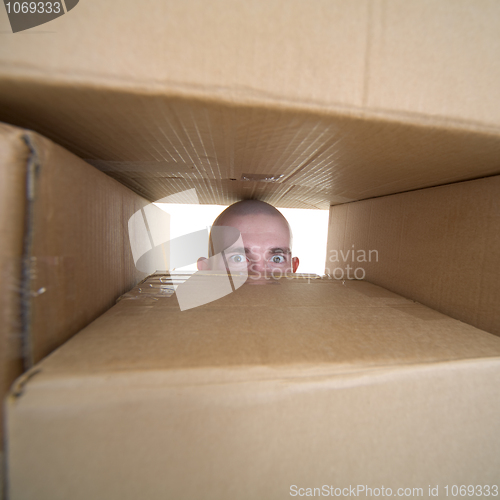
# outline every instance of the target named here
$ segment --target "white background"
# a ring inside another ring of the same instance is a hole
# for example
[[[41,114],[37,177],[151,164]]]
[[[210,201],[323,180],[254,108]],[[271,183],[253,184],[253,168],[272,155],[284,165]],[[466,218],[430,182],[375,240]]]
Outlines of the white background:
[[[293,255],[299,257],[300,263],[297,272],[306,273],[324,274],[326,254],[329,210],[284,209],[277,207],[288,221],[292,229],[293,237],[293,246],[292,251]],[[216,217],[227,207],[218,205],[202,205],[172,204],[156,204],[170,215],[170,235],[171,239],[211,226]],[[196,262],[191,265],[183,267],[182,270],[196,270]]]

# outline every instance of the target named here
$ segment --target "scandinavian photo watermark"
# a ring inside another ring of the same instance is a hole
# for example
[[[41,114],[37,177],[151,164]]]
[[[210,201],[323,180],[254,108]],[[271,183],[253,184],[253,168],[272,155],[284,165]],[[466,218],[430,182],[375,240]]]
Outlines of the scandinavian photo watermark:
[[[364,250],[366,249],[357,249],[353,243],[351,247],[345,250],[341,249],[331,249],[327,258],[327,265],[325,274],[334,279],[342,280],[346,279],[351,280],[361,280],[365,279],[366,271],[362,264],[375,262],[378,263],[379,257],[378,250],[374,249]]]

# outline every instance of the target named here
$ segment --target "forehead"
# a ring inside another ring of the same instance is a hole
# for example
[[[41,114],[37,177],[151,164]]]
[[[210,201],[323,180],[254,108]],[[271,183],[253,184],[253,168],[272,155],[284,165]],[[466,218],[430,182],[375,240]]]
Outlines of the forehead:
[[[250,214],[246,215],[229,215],[222,220],[222,225],[234,227],[239,230],[242,235],[245,245],[249,244],[253,241],[274,240],[280,244],[289,244],[290,238],[290,231],[287,223],[282,217],[263,214]]]

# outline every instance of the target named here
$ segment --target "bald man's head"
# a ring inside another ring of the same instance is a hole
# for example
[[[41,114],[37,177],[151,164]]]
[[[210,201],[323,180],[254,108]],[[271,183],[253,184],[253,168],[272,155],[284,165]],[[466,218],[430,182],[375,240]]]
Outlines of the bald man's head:
[[[227,220],[228,217],[235,216],[258,215],[259,214],[281,218],[287,226],[288,224],[284,216],[273,206],[265,202],[258,200],[244,200],[235,203],[227,207],[216,219],[213,225],[216,226],[224,225],[224,220]]]
[[[241,234],[243,246],[238,247],[232,246],[229,250],[225,242],[226,238],[212,238],[211,244],[213,248],[211,255],[217,255],[224,250],[224,257],[228,266],[232,269],[247,266],[249,275],[285,274],[289,272],[295,272],[299,262],[297,257],[292,257],[291,251],[292,241],[292,235],[290,227],[284,216],[275,208],[267,203],[257,200],[244,200],[231,205],[220,214],[214,222],[213,227],[228,227],[237,229]],[[203,264],[199,267],[203,269]]]
[[[290,249],[293,241],[291,229],[286,219],[279,210],[267,203],[259,200],[244,200],[235,203],[227,207],[214,221],[213,226],[231,226],[238,218],[251,216],[256,218],[263,222],[267,220],[272,221],[272,225],[280,225],[288,231],[289,235],[289,245]],[[266,224],[261,227],[262,232],[269,228]]]

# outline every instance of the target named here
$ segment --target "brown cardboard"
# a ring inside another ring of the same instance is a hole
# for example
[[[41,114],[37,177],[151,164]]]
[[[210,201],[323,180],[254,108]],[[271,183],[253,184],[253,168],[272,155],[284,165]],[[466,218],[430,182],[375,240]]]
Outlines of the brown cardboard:
[[[117,297],[136,283],[142,276],[135,268],[128,243],[127,222],[130,215],[148,203],[115,181],[53,143],[35,133],[2,125],[3,151],[11,156],[2,164],[4,172],[13,172],[16,177],[4,185],[10,196],[11,207],[6,206],[5,217],[12,229],[4,241],[13,248],[3,261],[8,266],[20,261],[27,254],[29,270],[21,271],[30,277],[26,284],[20,274],[16,279],[18,286],[29,288],[24,292],[30,299],[27,321],[31,346],[26,354],[36,362],[111,306]],[[14,219],[9,218],[11,211],[23,213]],[[12,290],[14,297],[18,297],[18,290]]]
[[[328,273],[336,274],[337,279],[347,267],[364,269],[365,279],[484,330],[500,335],[500,202],[500,175],[487,178],[331,207],[326,267]],[[363,277],[360,270],[356,277]]]
[[[3,398],[12,383],[25,369],[41,359],[109,308],[118,296],[134,285],[142,276],[135,268],[129,246],[126,226],[128,217],[147,202],[117,182],[48,140],[32,132],[0,124],[0,268],[3,290],[0,301],[0,391]]]
[[[424,487],[439,485],[442,497],[445,484],[496,484],[500,465],[500,429],[499,425],[500,339],[367,282],[296,278],[266,285],[247,284],[218,301],[180,313],[175,295],[160,298],[137,292],[126,297],[19,380],[8,401],[10,499],[57,499],[200,498],[290,498],[290,486],[309,487],[363,485],[371,487]],[[147,290],[150,280],[139,286]]]
[[[25,208],[25,184],[26,168],[22,169],[18,168],[19,163],[27,163],[29,151],[22,139],[21,130],[0,126],[0,215],[0,279],[4,290],[0,295],[0,393],[2,400],[7,393],[12,383],[23,372],[23,363],[21,351],[21,336],[20,283],[22,268],[23,235]],[[3,427],[4,419],[3,404],[0,419],[0,498],[3,492]]]
[[[4,10],[0,8],[0,119],[39,131],[151,201],[194,187],[202,203],[226,204],[242,198],[259,198],[281,207],[322,208],[344,203],[332,213],[330,241],[377,243],[385,265],[368,270],[371,280],[491,332],[498,330],[498,227],[496,186],[428,190],[359,203],[350,202],[499,174],[500,135],[499,4],[486,0],[400,1],[394,0],[216,2],[130,2],[83,0],[70,13],[36,30],[10,36]],[[289,484],[344,482],[376,485],[390,479],[402,486],[493,482],[498,470],[498,339],[368,284],[315,281],[304,294],[301,281],[250,288],[194,311],[175,312],[175,299],[125,299],[20,381],[9,400],[11,492],[14,498],[275,498],[289,495]],[[18,322],[21,236],[33,234],[32,279],[24,290],[30,312],[26,361],[40,359],[98,315],[138,279],[125,242],[126,219],[146,202],[37,134],[9,130],[0,144],[0,156],[22,164],[0,173],[11,177],[1,208],[15,204],[2,221],[2,278],[16,291],[5,296],[1,311],[12,329],[0,338],[10,361],[1,365],[4,387],[20,372]],[[37,202],[26,204],[20,188],[36,179]],[[19,230],[24,219],[35,232]]]
[[[318,1],[306,5],[299,1],[213,2],[152,2],[144,3],[86,0],[66,15],[49,23],[56,33],[3,35],[0,51],[0,119],[36,130],[102,169],[151,201],[196,186],[201,203],[228,204],[243,197],[259,198],[281,207],[328,209],[330,205],[497,174],[500,149],[500,108],[497,90],[500,86],[498,4],[488,1],[441,1],[439,7],[423,1]],[[8,26],[5,13],[0,10],[0,28]],[[254,180],[244,180],[246,174],[254,175]]]
[[[143,207],[147,202],[104,174],[57,146],[36,135],[33,139],[39,157],[41,150],[46,157],[41,169],[46,165],[47,173],[40,172],[38,182],[38,197],[35,203],[34,238],[33,245],[36,262],[35,278],[32,283],[32,290],[47,289],[33,303],[33,323],[39,331],[34,334],[33,353],[34,359],[38,361],[61,343],[61,334],[67,339],[110,307],[120,293],[129,289],[144,275],[135,268],[129,246],[127,226],[128,218],[136,211]],[[48,305],[58,302],[57,309]]]
[[[138,4],[109,0],[105,6],[94,0],[86,0],[71,12],[37,30],[56,32],[56,36],[31,36],[27,34],[5,37],[1,47],[2,74],[20,77],[34,77],[41,82],[62,80],[125,89],[156,89],[161,92],[221,96],[236,102],[252,100],[307,104],[323,108],[364,109],[368,112],[414,115],[423,119],[436,117],[484,126],[500,126],[500,106],[495,96],[500,86],[498,21],[500,6],[487,0],[457,2],[442,0],[437,8],[432,2],[387,0],[321,1],[306,5],[298,0],[279,0],[248,2],[214,1],[209,5],[195,1]],[[1,10],[1,30],[10,31],[6,13]],[[59,45],[59,40],[65,40],[65,47]]]
[[[21,330],[20,319],[20,303],[19,299],[23,244],[25,184],[26,169],[17,168],[20,163],[27,163],[29,151],[22,139],[21,130],[0,126],[0,166],[0,202],[1,206],[0,211],[3,215],[0,219],[0,248],[1,278],[5,288],[0,299],[0,336],[2,359],[0,377],[2,394],[6,393],[12,382],[21,372],[22,363],[20,353]]]

